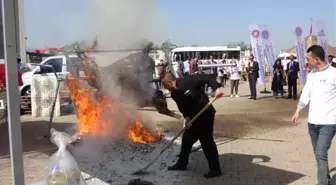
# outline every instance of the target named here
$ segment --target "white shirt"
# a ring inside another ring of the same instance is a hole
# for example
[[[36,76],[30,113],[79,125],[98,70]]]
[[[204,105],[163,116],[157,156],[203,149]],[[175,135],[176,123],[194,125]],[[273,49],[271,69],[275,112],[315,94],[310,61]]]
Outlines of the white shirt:
[[[309,103],[309,109],[308,122],[312,124],[336,124],[336,68],[332,67],[329,65],[319,71],[314,68],[308,75],[307,80],[302,93],[300,99],[298,106],[302,108],[306,107]]]
[[[176,77],[177,78],[181,77],[178,75],[180,74],[179,71],[179,69],[180,71],[179,66],[177,61],[173,61],[175,62],[172,62],[172,66],[174,71],[175,71]]]
[[[155,73],[153,75],[154,79],[158,79],[159,77],[158,69],[159,68],[155,67]]]
[[[189,61],[188,60],[183,62],[184,66],[184,73],[189,73]]]
[[[241,62],[237,62],[238,67],[237,65],[238,69],[238,71],[241,72],[242,70],[242,66]]]
[[[240,78],[239,71],[239,67],[237,66],[235,67],[230,67],[230,80],[239,80]]]
[[[219,67],[217,68],[218,74],[219,77],[223,77],[226,73],[226,71],[225,67]],[[221,73],[221,71],[222,71],[222,72]]]

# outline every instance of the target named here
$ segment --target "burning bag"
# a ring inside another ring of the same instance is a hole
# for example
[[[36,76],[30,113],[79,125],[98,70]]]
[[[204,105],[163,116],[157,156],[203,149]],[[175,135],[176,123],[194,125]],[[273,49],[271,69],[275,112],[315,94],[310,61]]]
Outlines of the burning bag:
[[[72,155],[66,149],[67,145],[75,141],[78,138],[73,137],[68,134],[64,132],[59,132],[52,128],[50,131],[51,133],[51,140],[54,144],[58,146],[58,151],[52,155],[49,161],[47,168],[47,180],[46,178],[47,185],[86,185],[86,184],[76,161]]]

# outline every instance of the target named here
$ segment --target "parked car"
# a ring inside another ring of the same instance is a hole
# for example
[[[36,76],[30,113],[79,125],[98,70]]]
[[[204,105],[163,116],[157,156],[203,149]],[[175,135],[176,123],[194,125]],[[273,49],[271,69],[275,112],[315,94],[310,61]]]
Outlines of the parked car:
[[[52,66],[55,70],[56,74],[61,76],[67,74],[69,71],[67,64],[65,55],[56,55],[58,56],[54,56],[46,58],[38,65],[32,68],[31,70],[26,72],[22,74],[22,78],[23,84],[19,87],[20,89],[20,95],[23,96],[30,96],[31,94],[31,87],[32,79],[34,75],[39,74],[54,75],[52,68],[40,65],[47,65]],[[81,68],[81,61],[78,57],[77,55],[69,55],[69,58],[72,64],[74,64],[79,68]]]

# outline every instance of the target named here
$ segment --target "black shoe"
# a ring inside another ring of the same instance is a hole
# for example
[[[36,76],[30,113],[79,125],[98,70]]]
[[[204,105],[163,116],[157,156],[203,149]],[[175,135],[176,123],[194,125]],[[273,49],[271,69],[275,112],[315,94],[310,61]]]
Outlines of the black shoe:
[[[297,100],[297,97],[292,98],[295,100]]]
[[[222,174],[221,170],[211,170],[211,171],[203,175],[205,179],[206,178],[212,178],[221,176]]]
[[[186,167],[176,164],[172,166],[167,167],[169,168],[166,168],[170,171],[182,171],[186,170]]]

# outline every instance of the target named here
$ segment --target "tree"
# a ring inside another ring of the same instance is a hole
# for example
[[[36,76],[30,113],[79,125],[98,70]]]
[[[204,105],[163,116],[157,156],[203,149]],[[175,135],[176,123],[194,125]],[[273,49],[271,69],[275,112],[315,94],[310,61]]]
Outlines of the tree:
[[[251,48],[251,44],[248,44],[243,41],[239,41],[241,42],[231,42],[226,45],[229,47],[235,47],[239,46],[240,47],[242,51],[247,50],[250,48]]]
[[[174,47],[176,47],[178,46],[174,44],[169,40],[167,40],[163,42],[161,46],[161,49],[165,50],[166,49],[170,49]]]
[[[242,51],[249,49],[250,48],[250,44],[247,44],[243,41],[241,41],[237,43],[237,46],[240,46],[241,50],[244,50]]]
[[[237,47],[238,46],[237,43],[233,42],[230,42],[226,45],[229,47]]]

